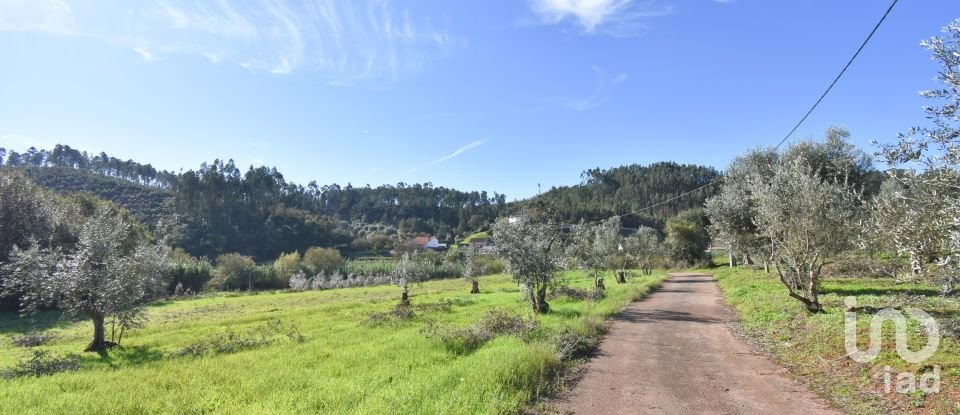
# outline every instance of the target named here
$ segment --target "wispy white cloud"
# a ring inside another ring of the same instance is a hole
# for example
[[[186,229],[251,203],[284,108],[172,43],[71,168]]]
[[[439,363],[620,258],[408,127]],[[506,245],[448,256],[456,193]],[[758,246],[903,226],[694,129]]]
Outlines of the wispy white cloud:
[[[283,75],[302,70],[329,74],[332,83],[344,84],[373,79],[392,79],[421,67],[427,61],[466,44],[442,27],[435,26],[429,18],[416,18],[407,10],[394,7],[390,0],[372,0],[363,2],[352,0],[213,0],[204,2],[192,0],[153,0],[123,3],[124,8],[99,2],[82,2],[75,0],[0,0],[0,31],[37,32],[63,36],[79,36],[102,40],[133,51],[147,62],[166,54],[193,54],[202,56],[214,63],[231,62],[249,69]]]
[[[0,144],[4,144],[8,146],[7,149],[22,150],[28,147],[33,147],[47,149],[52,148],[53,144],[43,140],[18,134],[2,134],[0,137]],[[14,146],[18,146],[15,148],[10,148]]]
[[[144,61],[149,62],[156,60],[155,55],[149,50],[143,47],[133,47],[133,51],[139,54]]]
[[[591,69],[596,73],[597,79],[597,84],[593,93],[588,96],[579,98],[569,98],[562,102],[563,106],[571,110],[578,111],[582,111],[592,109],[600,106],[612,97],[618,86],[624,83],[628,78],[628,74],[622,73],[612,76],[607,76],[601,67],[594,67]]]
[[[479,139],[463,146],[451,153],[447,155],[432,161],[420,167],[415,167],[408,170],[403,174],[410,174],[425,168],[433,166],[444,162],[459,156],[485,144],[490,140],[487,139]]]
[[[587,34],[600,33],[621,36],[629,36],[637,34],[643,29],[645,21],[650,18],[668,15],[673,11],[672,6],[662,4],[657,0],[529,0],[530,7],[543,23],[552,24],[557,24],[572,20],[577,25]]]
[[[43,32],[64,35],[73,34],[72,7],[64,0],[2,0],[0,4],[0,31]]]

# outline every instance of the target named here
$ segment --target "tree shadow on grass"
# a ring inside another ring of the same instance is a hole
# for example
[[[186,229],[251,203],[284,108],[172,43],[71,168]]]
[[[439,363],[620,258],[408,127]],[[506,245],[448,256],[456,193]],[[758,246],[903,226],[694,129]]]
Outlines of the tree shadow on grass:
[[[98,353],[100,362],[110,365],[112,367],[116,367],[130,365],[141,365],[162,360],[166,357],[163,352],[152,346],[140,345],[134,346],[124,346],[113,348],[106,352]]]
[[[841,296],[869,296],[916,295],[928,297],[941,295],[940,291],[936,289],[930,288],[904,286],[896,287],[866,288],[867,287],[839,287],[823,287],[820,294],[835,294]]]
[[[34,315],[22,316],[14,312],[4,312],[0,313],[0,335],[9,334],[22,334],[47,330],[55,328],[63,328],[81,321],[80,319],[72,319],[60,312],[56,311],[45,311]]]
[[[551,308],[550,313],[559,316],[566,318],[580,318],[583,314],[581,311],[573,309],[565,308]]]

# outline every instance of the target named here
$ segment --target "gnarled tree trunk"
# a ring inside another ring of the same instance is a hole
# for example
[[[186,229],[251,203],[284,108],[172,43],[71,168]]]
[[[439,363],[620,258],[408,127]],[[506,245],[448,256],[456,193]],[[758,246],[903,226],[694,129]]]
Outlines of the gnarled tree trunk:
[[[528,283],[526,286],[527,291],[533,311],[538,314],[545,314],[550,311],[550,307],[546,300],[547,288],[546,284],[543,284],[539,287],[535,288]]]
[[[94,325],[94,336],[92,341],[85,350],[87,352],[105,352],[108,348],[108,344],[105,338],[105,316],[101,313],[92,313],[90,317]]]

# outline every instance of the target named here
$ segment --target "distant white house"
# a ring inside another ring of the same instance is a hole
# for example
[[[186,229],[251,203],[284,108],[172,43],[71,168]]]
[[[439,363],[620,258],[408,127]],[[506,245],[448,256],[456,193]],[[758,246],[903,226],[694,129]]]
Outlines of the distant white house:
[[[447,244],[440,243],[438,239],[434,236],[420,236],[409,241],[409,244],[414,247],[420,249],[441,250],[445,250],[448,248]]]
[[[511,224],[525,223],[529,221],[529,217],[522,215],[520,216],[513,216],[508,218],[508,223]]]

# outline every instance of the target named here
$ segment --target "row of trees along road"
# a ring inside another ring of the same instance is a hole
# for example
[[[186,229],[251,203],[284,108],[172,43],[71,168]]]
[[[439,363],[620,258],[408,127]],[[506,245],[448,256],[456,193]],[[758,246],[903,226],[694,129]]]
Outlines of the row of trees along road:
[[[622,271],[628,265],[640,265],[647,269],[652,258],[664,252],[654,229],[644,228],[626,237],[623,236],[620,219],[616,216],[596,224],[586,223],[570,226],[562,226],[556,221],[547,218],[542,214],[530,214],[530,220],[511,223],[506,218],[498,220],[493,227],[493,236],[496,241],[495,255],[502,260],[508,273],[522,286],[532,309],[536,313],[548,313],[551,307],[547,301],[548,290],[564,284],[560,274],[564,269],[579,269],[594,273],[594,297],[602,297],[604,293],[604,284],[599,272],[618,269]],[[623,272],[618,275],[617,282],[622,283],[626,282]]]
[[[871,157],[848,142],[849,132],[839,127],[828,128],[824,142],[802,141],[781,152],[771,149],[756,149],[736,158],[726,171],[720,193],[708,200],[706,206],[714,238],[725,242],[747,262],[752,257],[774,265],[790,296],[800,301],[813,313],[822,310],[818,297],[821,271],[826,263],[842,253],[857,249],[893,256],[893,261],[906,260],[912,267],[908,278],[923,277],[939,282],[945,294],[954,290],[960,278],[960,117],[960,26],[959,20],[944,28],[945,35],[922,42],[942,66],[938,78],[945,87],[921,94],[939,103],[924,109],[933,126],[913,128],[894,144],[880,145],[878,154],[887,164],[886,180],[873,168]]]

